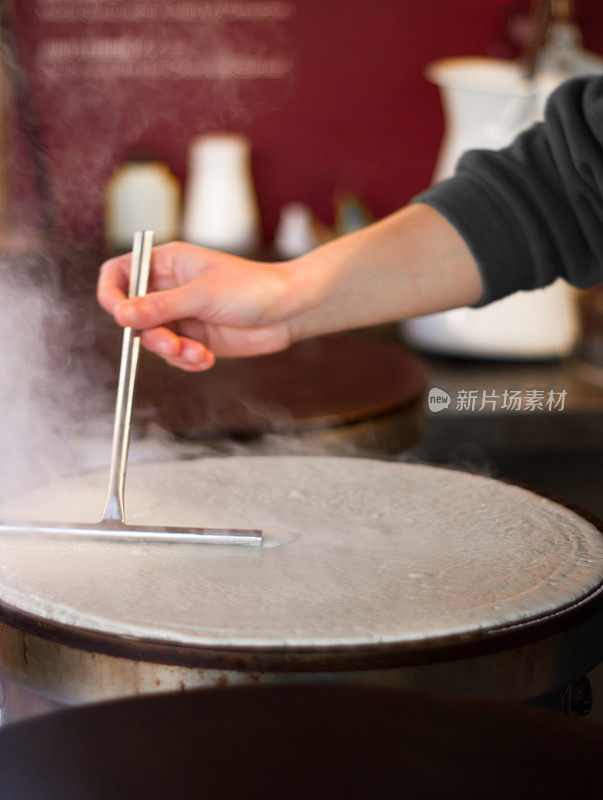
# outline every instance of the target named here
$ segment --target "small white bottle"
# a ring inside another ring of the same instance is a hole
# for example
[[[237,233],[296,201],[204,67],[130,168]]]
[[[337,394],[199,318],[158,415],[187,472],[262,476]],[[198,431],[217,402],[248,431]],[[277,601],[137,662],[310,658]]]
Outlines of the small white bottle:
[[[107,185],[105,196],[105,240],[108,247],[115,251],[127,251],[131,248],[132,232],[138,230],[154,230],[154,244],[164,243],[178,238],[180,225],[181,186],[178,180],[164,163],[158,160],[142,158],[133,158],[122,164],[112,176]]]
[[[245,136],[233,133],[217,133],[201,136],[192,142],[189,153],[189,171],[185,198],[183,234],[187,241],[227,252],[245,255],[252,254],[260,244],[261,233],[259,210],[251,172],[251,144]]]
[[[301,203],[290,203],[283,206],[280,213],[279,222],[275,234],[275,247],[279,256],[285,259],[292,259],[303,255],[316,247],[318,243],[313,227],[313,216],[309,207]]]

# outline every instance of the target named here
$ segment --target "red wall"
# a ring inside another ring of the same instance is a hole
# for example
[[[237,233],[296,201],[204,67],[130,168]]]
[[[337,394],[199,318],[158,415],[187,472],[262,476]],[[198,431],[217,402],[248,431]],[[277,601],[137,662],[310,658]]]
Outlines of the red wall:
[[[181,179],[185,178],[187,141],[205,130],[226,129],[244,131],[253,141],[255,179],[267,236],[272,234],[281,204],[295,199],[307,202],[326,222],[332,218],[333,194],[348,188],[361,194],[378,217],[399,207],[428,183],[441,135],[442,121],[437,91],[423,79],[423,69],[431,60],[451,55],[474,54],[510,55],[504,22],[509,13],[523,4],[481,0],[288,0],[291,13],[273,22],[185,23],[156,19],[147,22],[91,21],[49,21],[43,9],[75,6],[73,0],[19,0],[12,5],[11,21],[28,74],[29,86],[49,163],[54,210],[61,234],[88,241],[101,238],[103,187],[114,168],[131,150],[144,150],[163,158]],[[291,69],[280,78],[227,80],[154,77],[122,79],[77,76],[50,79],[40,67],[41,49],[48,40],[87,40],[90,36],[109,38],[127,36],[191,47],[201,53],[215,48],[216,35],[229,49],[271,53],[291,62]],[[578,0],[578,16],[588,48],[603,53],[603,7],[600,0]],[[103,4],[110,9],[133,4],[134,0],[114,0]],[[83,14],[91,0],[80,0]]]

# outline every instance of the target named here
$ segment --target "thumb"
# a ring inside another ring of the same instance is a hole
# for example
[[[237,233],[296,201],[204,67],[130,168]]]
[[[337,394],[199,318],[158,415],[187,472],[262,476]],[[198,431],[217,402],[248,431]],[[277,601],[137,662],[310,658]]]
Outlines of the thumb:
[[[119,325],[141,329],[145,329],[192,317],[197,317],[202,313],[204,304],[199,286],[190,283],[168,290],[153,292],[141,297],[129,299],[117,305],[113,310],[114,316]]]

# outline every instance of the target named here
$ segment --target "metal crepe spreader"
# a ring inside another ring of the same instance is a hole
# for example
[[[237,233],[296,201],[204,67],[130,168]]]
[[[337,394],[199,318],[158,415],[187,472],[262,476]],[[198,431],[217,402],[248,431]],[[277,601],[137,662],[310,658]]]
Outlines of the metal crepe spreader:
[[[0,534],[24,534],[70,538],[128,541],[235,545],[260,545],[263,541],[262,531],[257,529],[201,528],[136,525],[126,523],[124,508],[125,481],[130,437],[133,397],[140,346],[140,334],[130,327],[126,327],[123,332],[122,347],[116,405],[108,492],[102,520],[97,523],[57,523],[0,521]],[[150,269],[153,231],[145,231],[134,234],[129,291],[129,298],[146,295]]]

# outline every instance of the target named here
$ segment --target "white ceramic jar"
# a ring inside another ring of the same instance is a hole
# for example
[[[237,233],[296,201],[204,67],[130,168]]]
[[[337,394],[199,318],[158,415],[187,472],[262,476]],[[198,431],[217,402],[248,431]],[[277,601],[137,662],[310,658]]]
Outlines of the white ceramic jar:
[[[154,243],[159,244],[179,238],[180,220],[181,190],[179,181],[165,164],[158,160],[140,158],[128,160],[117,169],[108,182],[105,195],[105,241],[109,248],[116,251],[130,251],[133,232],[137,230],[154,230]]]
[[[192,142],[189,153],[189,170],[184,209],[183,234],[187,241],[216,249],[239,254],[250,254],[260,245],[260,215],[251,172],[251,144],[245,136],[233,133],[217,133],[201,136]]]

